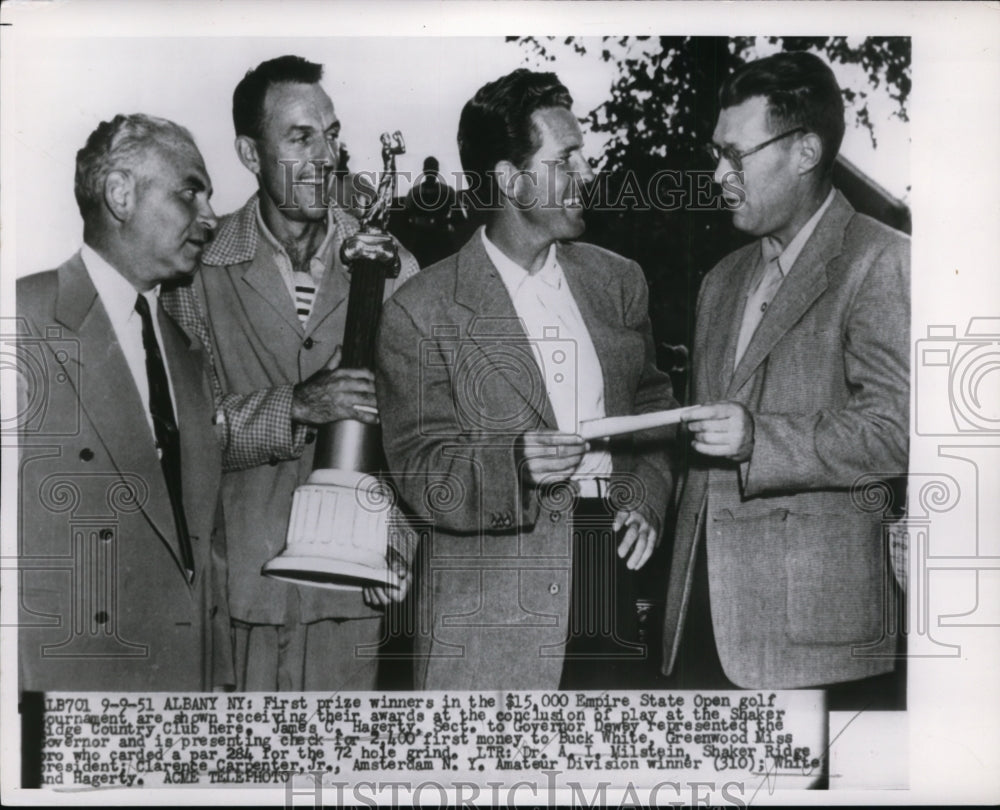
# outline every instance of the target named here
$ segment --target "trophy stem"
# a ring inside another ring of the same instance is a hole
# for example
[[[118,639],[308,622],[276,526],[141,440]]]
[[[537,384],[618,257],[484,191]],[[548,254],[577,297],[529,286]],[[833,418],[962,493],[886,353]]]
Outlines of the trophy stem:
[[[351,263],[351,278],[345,327],[341,366],[345,368],[361,368],[373,370],[375,361],[375,345],[387,273],[392,268],[382,261],[358,258]],[[377,472],[383,466],[380,427],[353,420],[341,420],[324,425],[318,430],[313,470],[332,469],[371,473]]]
[[[383,298],[388,266],[383,262],[358,258],[351,265],[351,278],[342,350],[341,367],[374,370],[376,339]]]
[[[340,420],[323,426],[318,430],[313,469],[318,470],[334,469],[367,473],[377,473],[383,466],[383,455],[379,425],[371,425],[354,420]]]

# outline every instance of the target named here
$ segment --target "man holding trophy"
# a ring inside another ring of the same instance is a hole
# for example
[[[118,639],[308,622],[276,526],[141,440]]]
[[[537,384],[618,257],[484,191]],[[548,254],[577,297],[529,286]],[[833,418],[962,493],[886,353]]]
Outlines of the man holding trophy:
[[[165,294],[166,307],[210,349],[218,427],[224,439],[223,499],[231,559],[228,586],[239,691],[374,689],[384,590],[335,590],[300,586],[262,576],[261,567],[283,550],[294,491],[311,475],[318,426],[341,420],[373,425],[380,420],[371,370],[341,367],[351,272],[341,255],[342,245],[358,232],[361,224],[334,202],[331,187],[339,153],[339,123],[331,100],[320,84],[323,67],[296,56],[282,56],[251,69],[235,88],[233,104],[237,156],[257,178],[259,189],[241,209],[221,219],[216,237],[202,258],[202,272],[194,283]],[[419,269],[411,254],[398,247],[400,274],[385,284],[384,296]],[[389,551],[389,568],[406,580],[405,556]]]

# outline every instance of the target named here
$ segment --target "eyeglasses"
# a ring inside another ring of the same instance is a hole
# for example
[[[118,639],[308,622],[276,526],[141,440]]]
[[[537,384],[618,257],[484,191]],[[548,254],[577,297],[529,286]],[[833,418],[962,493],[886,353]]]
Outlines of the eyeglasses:
[[[762,150],[767,147],[794,134],[807,131],[802,127],[796,127],[772,138],[752,148],[742,151],[738,151],[730,147],[720,147],[714,143],[710,143],[706,147],[712,159],[716,164],[724,157],[736,172],[742,171],[744,158]]]

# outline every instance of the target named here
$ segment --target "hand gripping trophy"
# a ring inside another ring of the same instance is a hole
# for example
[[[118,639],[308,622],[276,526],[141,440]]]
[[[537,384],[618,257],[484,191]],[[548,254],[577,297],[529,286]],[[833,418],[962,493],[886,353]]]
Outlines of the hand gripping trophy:
[[[263,574],[301,584],[338,588],[359,588],[366,584],[398,585],[398,578],[385,564],[391,525],[392,492],[375,475],[383,466],[380,427],[345,418],[322,426],[317,435],[314,469],[306,483],[295,490],[285,549],[263,567]],[[351,275],[342,354],[342,367],[373,369],[376,338],[386,279],[398,276],[400,265],[396,244],[386,229],[396,189],[395,156],[406,152],[402,134],[381,134],[383,168],[375,198],[363,214],[360,230],[342,243],[341,256]]]

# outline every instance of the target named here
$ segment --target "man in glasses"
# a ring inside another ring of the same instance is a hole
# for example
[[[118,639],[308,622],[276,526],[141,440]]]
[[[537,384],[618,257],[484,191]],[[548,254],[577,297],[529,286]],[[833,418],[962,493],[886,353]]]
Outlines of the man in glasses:
[[[852,488],[867,472],[891,477],[907,470],[909,395],[909,241],[904,236],[856,212],[831,182],[831,172],[844,132],[843,102],[835,77],[824,61],[808,53],[782,53],[748,64],[727,79],[720,91],[720,113],[713,137],[716,174],[738,228],[758,239],[723,259],[705,278],[699,297],[694,346],[693,399],[701,406],[688,417],[688,473],[682,493],[666,607],[664,671],[682,686],[704,688],[788,688],[840,684],[830,694],[831,706],[889,685],[896,646],[887,623],[890,586],[880,512],[863,509],[864,497],[852,498]]]

